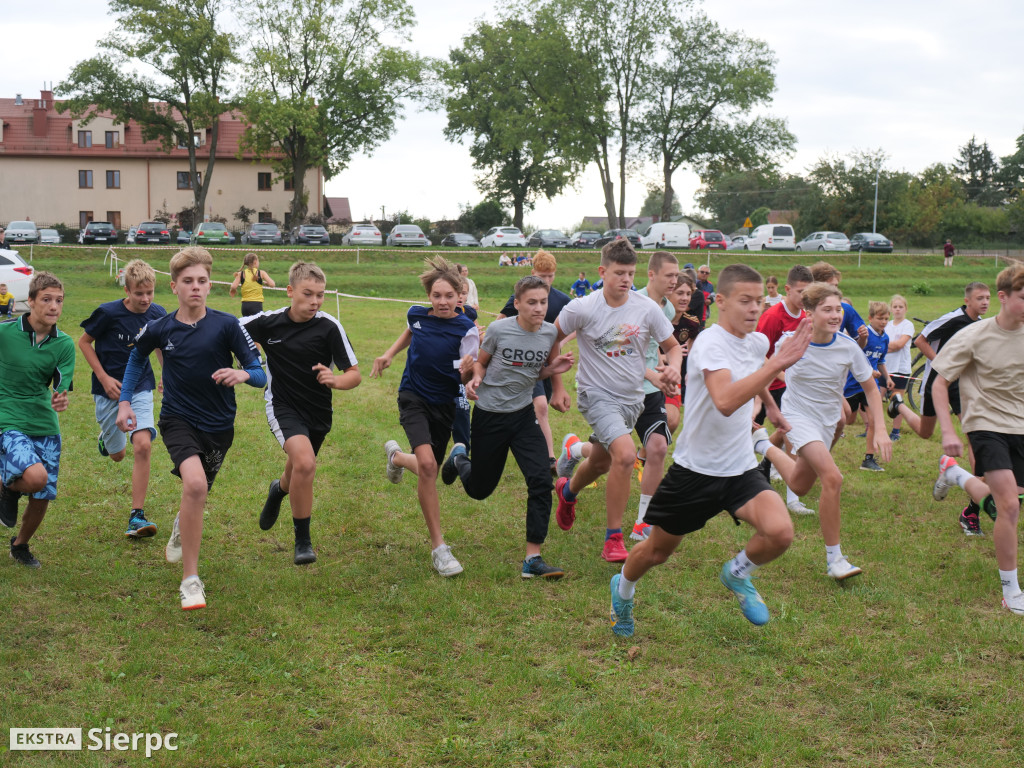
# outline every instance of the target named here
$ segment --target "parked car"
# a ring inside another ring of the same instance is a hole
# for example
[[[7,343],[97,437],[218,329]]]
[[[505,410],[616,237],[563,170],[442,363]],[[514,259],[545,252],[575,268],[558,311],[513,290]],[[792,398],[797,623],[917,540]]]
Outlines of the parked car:
[[[39,242],[39,234],[35,223],[31,221],[13,221],[6,227],[5,234],[5,242],[9,244],[24,243],[30,243],[34,244]]]
[[[576,231],[569,238],[571,246],[577,248],[591,248],[596,240],[600,238],[601,233],[594,231]]]
[[[527,247],[534,248],[564,248],[568,247],[570,243],[569,239],[565,234],[558,230],[538,230],[530,235],[526,243]]]
[[[306,245],[321,244],[326,245],[330,245],[330,238],[326,229],[320,225],[301,225],[292,229],[290,241],[293,245],[299,244]]]
[[[856,233],[850,239],[850,250],[857,251],[892,253],[894,247],[894,243],[883,235],[876,233]]]
[[[746,250],[792,250],[795,246],[795,234],[792,226],[788,224],[766,224],[757,227],[751,232],[745,245]]]
[[[406,224],[401,224],[393,227],[386,237],[386,245],[393,246],[426,246],[430,244],[429,240],[418,225]]]
[[[526,243],[526,238],[518,228],[509,226],[493,227],[487,231],[481,241],[481,246],[486,247],[525,247]]]
[[[81,238],[82,244],[105,243],[116,243],[118,239],[118,235],[117,231],[110,222],[92,221],[87,224],[86,228],[82,231]]]
[[[353,226],[351,230],[342,237],[342,245],[376,245],[378,246],[382,244],[382,236],[378,227],[371,224],[358,224]]]
[[[230,244],[228,233],[225,224],[218,222],[202,222],[194,232],[194,241],[198,244]]]
[[[188,245],[191,241],[191,231],[182,229],[177,232],[175,239],[175,242],[178,244]]]
[[[283,237],[281,231],[277,225],[273,223],[263,222],[251,224],[241,241],[245,244],[283,244]]]
[[[641,235],[641,245],[644,249],[667,248],[688,248],[690,230],[689,225],[681,222],[657,222],[650,225],[646,231]]]
[[[26,263],[17,252],[10,250],[0,250],[0,283],[5,283],[8,287],[8,291],[15,297],[15,309],[27,309],[27,302],[30,282],[34,273],[34,268]]]
[[[628,239],[635,249],[641,248],[641,240],[639,235],[635,230],[629,229],[613,229],[607,231],[593,243],[593,247],[598,249],[602,248],[605,244],[614,240],[623,238]]]
[[[441,241],[440,245],[447,247],[479,247],[481,242],[472,235],[464,233],[453,233],[448,235]]]
[[[131,225],[128,229],[126,233],[125,240],[126,244],[136,244],[136,234],[138,227],[135,225]]]
[[[744,250],[747,239],[747,236],[739,235],[730,239],[727,250]]]
[[[718,230],[694,230],[690,235],[689,248],[694,249],[707,249],[726,250],[728,245],[726,238],[722,232]]]
[[[850,241],[844,233],[831,231],[818,231],[810,234],[795,244],[795,251],[850,251]]]
[[[62,242],[61,234],[55,229],[41,229],[39,232],[39,244],[58,244]]]
[[[138,244],[169,244],[170,240],[170,231],[167,225],[161,222],[153,221],[148,221],[138,225],[135,235],[135,242]]]

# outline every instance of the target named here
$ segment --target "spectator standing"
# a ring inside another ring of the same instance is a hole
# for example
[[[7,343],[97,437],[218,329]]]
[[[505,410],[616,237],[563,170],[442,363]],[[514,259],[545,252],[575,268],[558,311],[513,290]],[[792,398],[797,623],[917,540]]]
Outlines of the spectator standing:
[[[948,237],[943,248],[944,256],[944,267],[951,267],[953,263],[953,257],[955,253],[955,248],[951,242],[951,241]]]

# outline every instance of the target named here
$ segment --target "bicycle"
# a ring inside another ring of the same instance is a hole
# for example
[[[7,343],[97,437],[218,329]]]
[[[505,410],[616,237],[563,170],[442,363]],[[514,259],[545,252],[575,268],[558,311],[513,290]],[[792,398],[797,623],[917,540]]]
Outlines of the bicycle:
[[[924,384],[923,374],[928,361],[923,352],[915,347],[916,353],[911,362],[911,377],[904,398],[904,403],[915,412],[920,413],[920,408],[917,401],[923,397],[922,390]],[[912,346],[916,340],[926,326],[931,322],[913,316],[914,321],[922,324],[922,331],[917,332],[909,342]]]

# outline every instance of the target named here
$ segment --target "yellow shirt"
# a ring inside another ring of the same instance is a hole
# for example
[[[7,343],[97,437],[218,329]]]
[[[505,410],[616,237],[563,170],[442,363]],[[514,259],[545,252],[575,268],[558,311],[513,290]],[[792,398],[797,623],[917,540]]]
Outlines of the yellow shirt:
[[[6,307],[10,303],[13,310],[13,306],[14,296],[10,292],[6,293],[0,294],[0,307]]]
[[[258,280],[260,271],[249,268],[243,268],[242,273],[242,281],[240,285],[240,292],[241,300],[245,302],[264,302],[263,285]]]

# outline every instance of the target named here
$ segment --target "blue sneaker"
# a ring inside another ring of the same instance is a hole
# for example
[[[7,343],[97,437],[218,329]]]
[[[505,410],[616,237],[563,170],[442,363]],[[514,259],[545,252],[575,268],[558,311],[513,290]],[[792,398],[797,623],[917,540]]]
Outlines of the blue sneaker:
[[[133,510],[128,526],[125,532],[126,538],[140,538],[151,537],[155,535],[157,531],[157,525],[149,521],[145,518],[143,510]]]
[[[531,558],[523,561],[522,570],[521,575],[523,579],[530,579],[536,577],[554,580],[560,579],[564,574],[564,569],[549,565],[542,559],[540,555],[536,555]]]
[[[98,436],[97,447],[99,452],[101,456],[106,457],[110,455],[106,448],[103,440],[102,433]]]
[[[610,586],[611,598],[610,617],[613,634],[624,637],[631,637],[634,633],[633,608],[633,599],[625,600],[620,597],[618,588],[621,574],[615,574],[611,579]]]
[[[753,624],[759,626],[766,624],[770,618],[767,607],[760,595],[754,587],[749,577],[741,579],[733,576],[729,569],[729,562],[723,565],[720,575],[720,582],[734,593],[739,603],[744,617]]]
[[[445,485],[452,485],[458,476],[458,470],[455,461],[458,456],[467,456],[466,446],[461,443],[456,443],[453,447],[441,470],[441,478]]]

